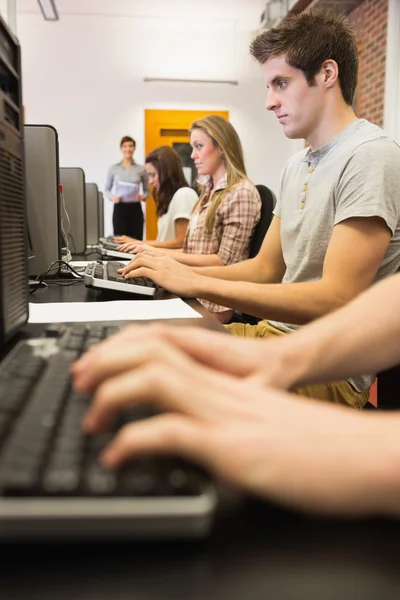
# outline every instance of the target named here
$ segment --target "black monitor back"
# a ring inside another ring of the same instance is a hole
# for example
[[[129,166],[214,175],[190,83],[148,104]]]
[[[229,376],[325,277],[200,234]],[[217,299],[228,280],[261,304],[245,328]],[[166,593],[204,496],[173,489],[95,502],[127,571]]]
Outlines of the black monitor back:
[[[31,244],[34,255],[28,262],[29,276],[37,276],[46,271],[53,261],[61,259],[61,222],[59,195],[59,172],[58,139],[57,131],[51,125],[24,125],[25,137],[25,162],[28,223]]]
[[[69,246],[70,250],[73,255],[84,254],[86,250],[86,225],[85,176],[84,171],[80,168],[61,167],[60,170],[60,181],[62,185],[65,203],[65,207],[70,221],[70,225],[68,237]]]
[[[0,347],[25,324],[28,318],[28,297],[27,238],[24,169],[22,111],[21,72],[21,61],[19,44],[0,17]]]
[[[88,246],[98,244],[99,236],[99,217],[98,186],[94,183],[86,183],[86,242]]]

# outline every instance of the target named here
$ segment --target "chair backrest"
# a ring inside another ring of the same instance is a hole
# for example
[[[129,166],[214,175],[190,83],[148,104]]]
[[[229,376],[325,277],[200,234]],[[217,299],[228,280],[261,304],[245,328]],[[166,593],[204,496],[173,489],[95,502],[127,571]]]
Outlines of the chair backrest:
[[[377,403],[378,409],[385,410],[400,410],[400,365],[379,373],[377,374]]]
[[[273,215],[274,201],[275,201],[274,194],[264,185],[255,185],[259,193],[261,201],[261,214],[260,219],[254,231],[250,245],[249,258],[255,257],[258,253],[260,249],[267,231],[272,220]]]

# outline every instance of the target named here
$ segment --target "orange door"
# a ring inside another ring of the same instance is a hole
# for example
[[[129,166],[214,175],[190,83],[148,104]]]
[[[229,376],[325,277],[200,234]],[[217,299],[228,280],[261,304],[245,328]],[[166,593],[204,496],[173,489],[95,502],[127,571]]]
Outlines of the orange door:
[[[146,155],[155,148],[162,145],[167,145],[175,148],[181,156],[187,156],[189,150],[188,146],[189,142],[188,130],[193,121],[204,117],[211,114],[218,115],[228,119],[229,115],[229,111],[200,111],[178,110],[151,110],[145,109],[145,151]],[[146,238],[152,240],[156,238],[157,234],[157,219],[155,203],[151,195],[146,202]],[[186,167],[185,173],[186,175],[191,168]]]

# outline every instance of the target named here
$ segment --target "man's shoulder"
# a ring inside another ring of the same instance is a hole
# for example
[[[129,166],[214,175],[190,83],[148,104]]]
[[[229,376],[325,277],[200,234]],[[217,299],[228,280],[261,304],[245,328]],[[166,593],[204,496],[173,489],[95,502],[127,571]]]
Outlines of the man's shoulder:
[[[392,156],[400,160],[400,146],[396,141],[390,138],[385,133],[385,135],[371,139],[364,140],[359,143],[354,150],[354,154],[361,157],[373,157],[381,161],[388,156]]]
[[[348,145],[349,150],[354,153],[362,153],[364,154],[384,152],[398,152],[400,149],[399,145],[392,139],[387,134],[382,128],[364,119],[360,119],[350,138],[345,141],[345,145]]]

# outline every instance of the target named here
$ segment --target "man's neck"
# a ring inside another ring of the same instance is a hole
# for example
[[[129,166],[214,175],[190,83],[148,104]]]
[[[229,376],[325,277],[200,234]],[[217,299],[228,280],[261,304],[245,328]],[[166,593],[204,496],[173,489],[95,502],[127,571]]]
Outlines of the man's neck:
[[[318,127],[306,138],[311,147],[312,151],[322,147],[332,140],[357,119],[351,106],[346,105],[345,107],[336,108],[336,110],[331,107],[330,109],[320,121]]]

